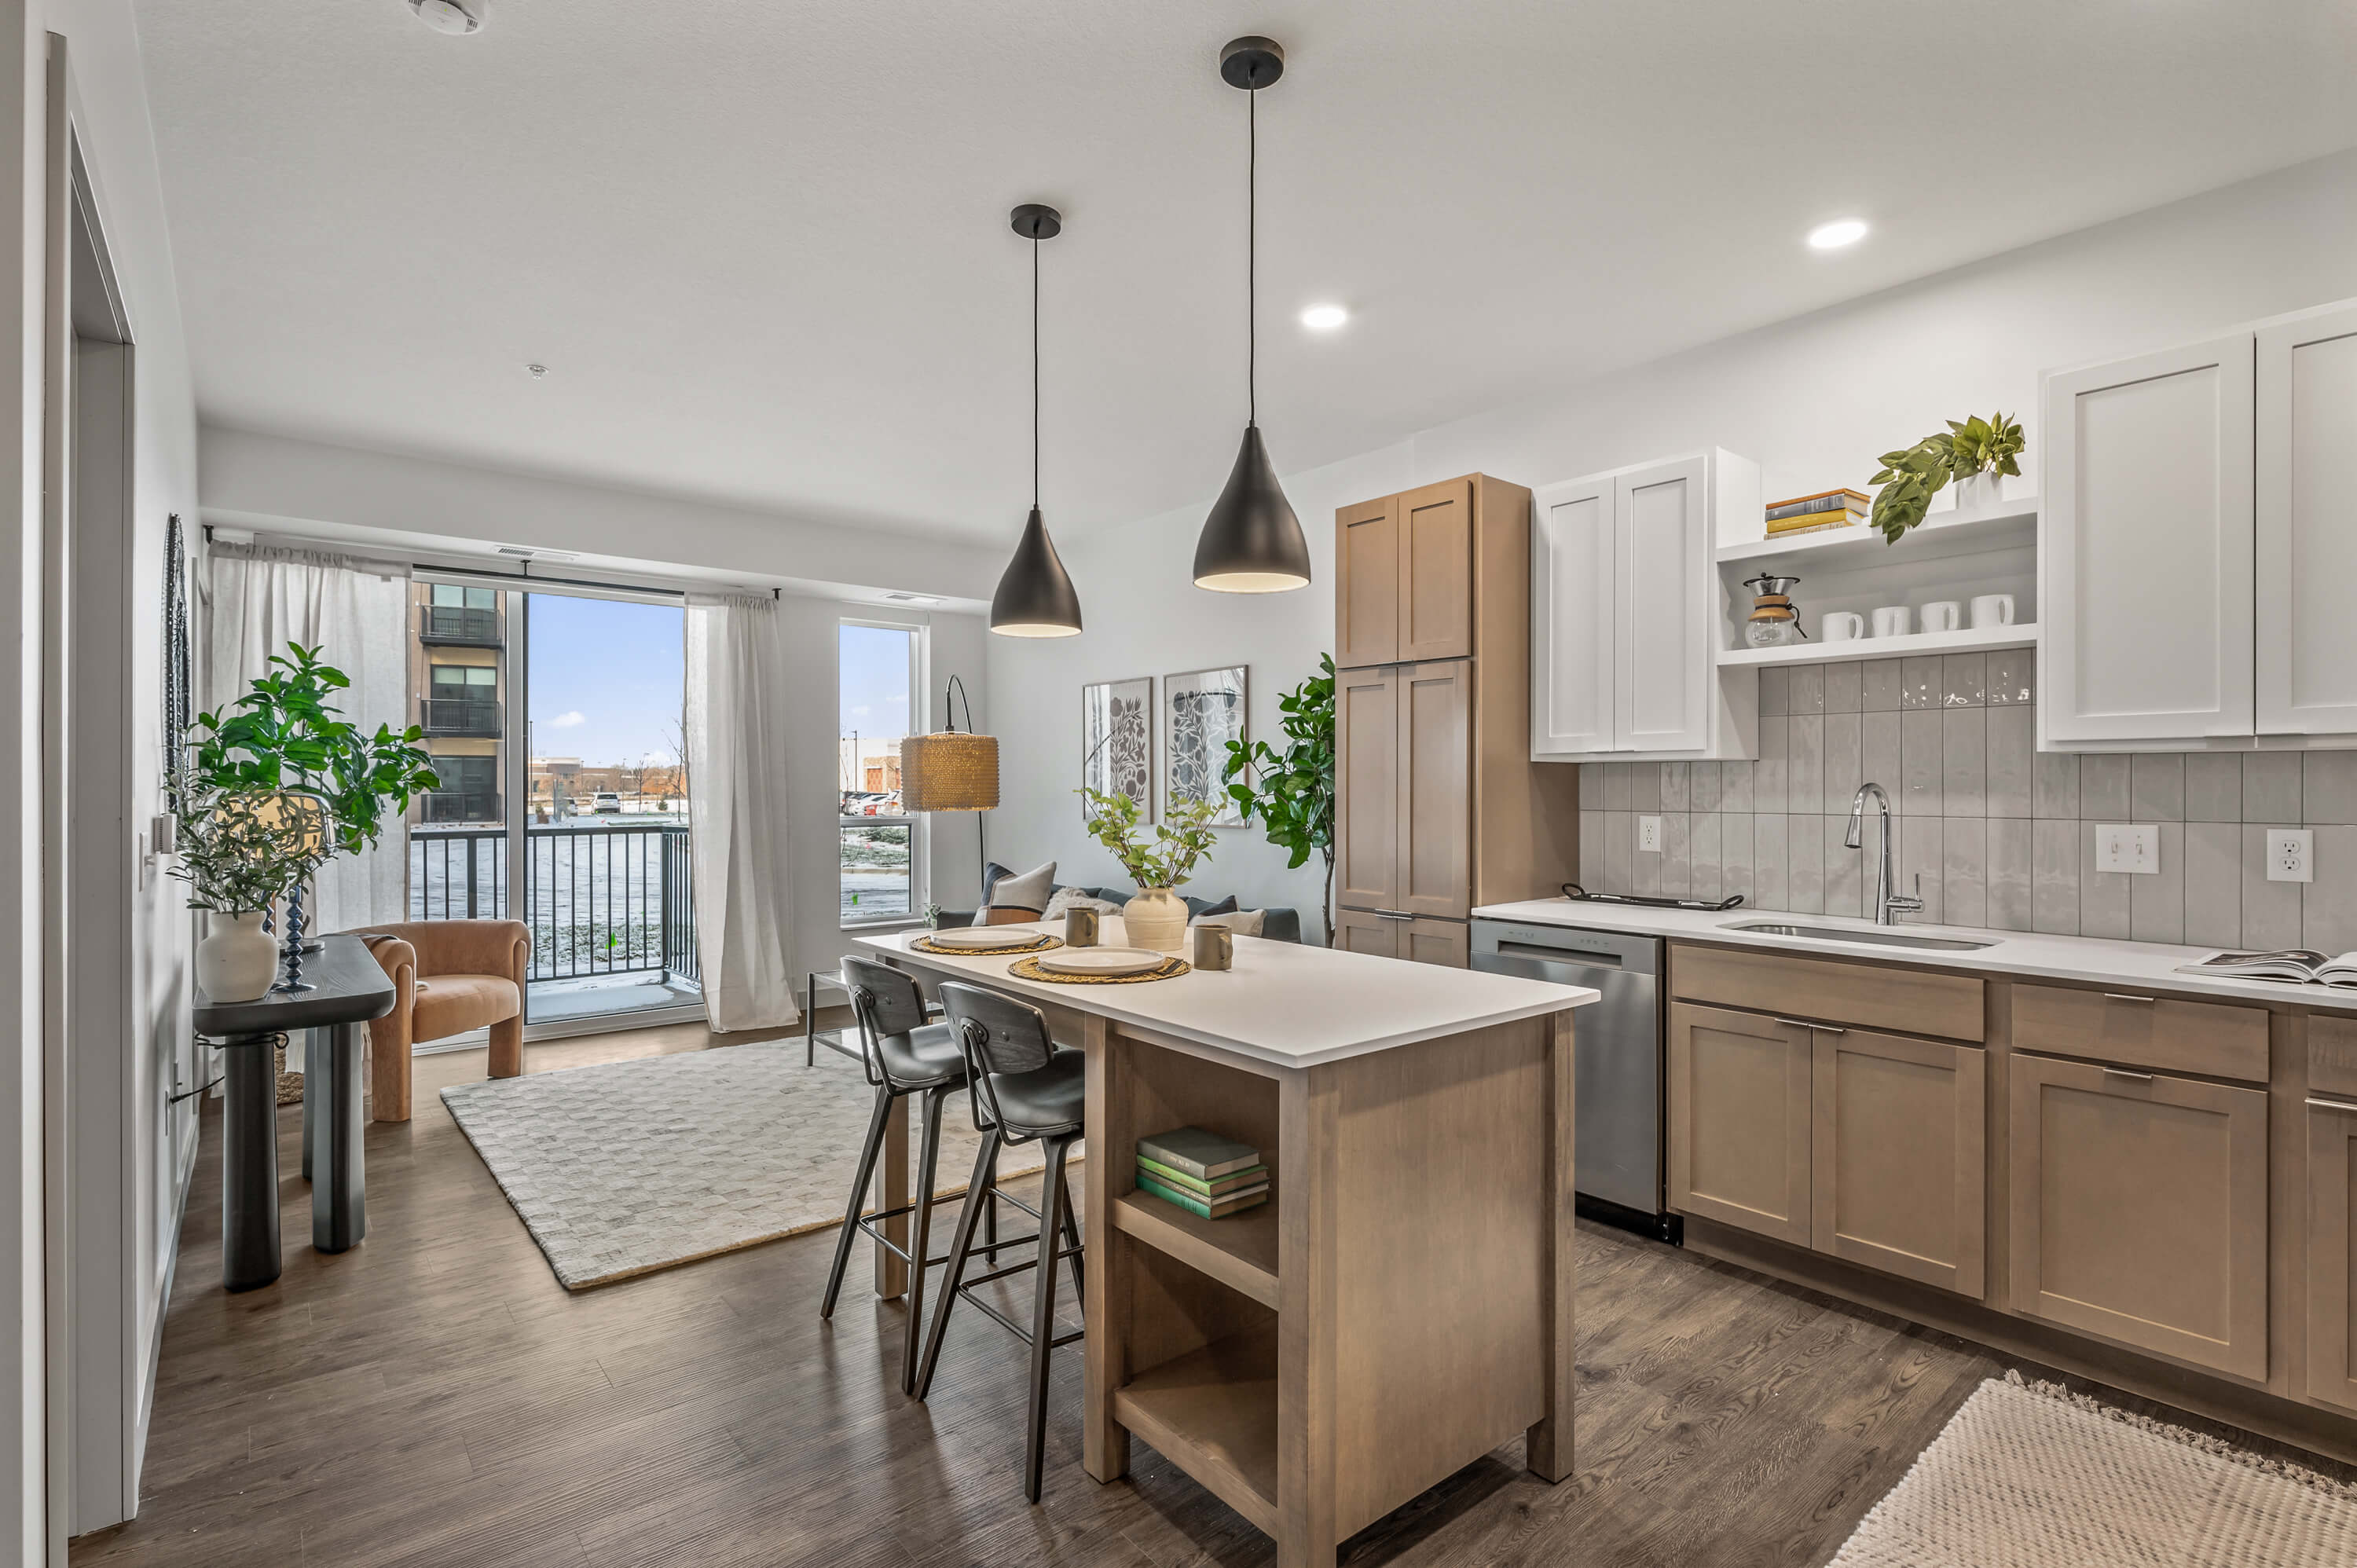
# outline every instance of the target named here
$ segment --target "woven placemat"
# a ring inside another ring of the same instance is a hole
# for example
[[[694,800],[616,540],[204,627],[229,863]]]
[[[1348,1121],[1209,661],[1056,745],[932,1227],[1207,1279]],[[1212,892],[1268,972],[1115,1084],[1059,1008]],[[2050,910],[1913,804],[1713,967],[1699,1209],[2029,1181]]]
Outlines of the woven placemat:
[[[936,946],[930,938],[920,937],[911,941],[910,946],[913,950],[939,955],[977,957],[1048,951],[1064,945],[1061,939],[1049,934],[1040,933],[1006,945],[978,948]]]
[[[1192,966],[1183,960],[1172,957],[1157,969],[1129,975],[1069,975],[1041,970],[1035,957],[1023,959],[1009,966],[1008,974],[1048,983],[1085,985],[1134,983],[1176,978],[1190,972]]]

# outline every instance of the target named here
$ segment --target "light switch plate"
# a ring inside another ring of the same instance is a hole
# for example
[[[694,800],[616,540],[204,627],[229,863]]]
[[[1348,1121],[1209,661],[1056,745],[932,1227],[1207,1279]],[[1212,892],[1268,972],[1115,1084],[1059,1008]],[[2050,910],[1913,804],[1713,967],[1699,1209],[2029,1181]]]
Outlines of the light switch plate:
[[[1640,815],[1637,820],[1638,851],[1645,853],[1659,853],[1662,849],[1662,818],[1657,815]]]
[[[2266,831],[2266,875],[2269,881],[2309,883],[2313,881],[2313,830],[2303,829],[2270,829]]]
[[[2094,864],[2098,871],[2135,875],[2158,874],[2160,868],[2158,852],[2158,832],[2156,824],[2098,824],[2096,828]]]

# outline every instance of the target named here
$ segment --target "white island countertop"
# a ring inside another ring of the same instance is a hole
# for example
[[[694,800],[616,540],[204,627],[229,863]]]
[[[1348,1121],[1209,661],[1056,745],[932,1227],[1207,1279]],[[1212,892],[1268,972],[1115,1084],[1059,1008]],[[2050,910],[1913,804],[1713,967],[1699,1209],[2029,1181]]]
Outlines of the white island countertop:
[[[1600,994],[1589,989],[1241,936],[1234,939],[1233,969],[1216,972],[1199,971],[1170,980],[1130,984],[1065,985],[1019,979],[1007,973],[1013,956],[973,957],[909,951],[909,944],[929,932],[906,930],[856,938],[858,946],[909,960],[942,973],[962,973],[1034,1001],[1071,1007],[1285,1068],[1300,1069],[1586,1005]],[[1104,946],[1124,945],[1121,920],[1108,916],[1103,922]],[[1045,927],[1007,926],[1010,938]]]
[[[2179,967],[2212,956],[2218,949],[2128,940],[1909,923],[1881,929],[1864,919],[1738,907],[1731,911],[1700,911],[1576,901],[1559,897],[1480,907],[1471,911],[1475,918],[1638,933],[1851,960],[1870,959],[1901,965],[2104,984],[2357,1013],[2357,990],[2317,984],[2291,984],[2179,972]],[[1961,951],[1803,938],[1729,929],[1755,920],[1979,941],[1987,946]]]

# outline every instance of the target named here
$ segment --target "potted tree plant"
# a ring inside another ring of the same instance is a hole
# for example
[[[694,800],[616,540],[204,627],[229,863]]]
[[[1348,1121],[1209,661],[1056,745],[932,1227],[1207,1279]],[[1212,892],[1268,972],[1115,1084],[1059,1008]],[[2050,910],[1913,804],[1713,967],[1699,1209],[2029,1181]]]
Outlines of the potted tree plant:
[[[1319,914],[1327,945],[1330,946],[1335,815],[1336,679],[1331,655],[1320,655],[1320,672],[1279,698],[1286,745],[1281,753],[1265,742],[1230,741],[1222,778],[1243,822],[1262,821],[1268,841],[1289,852],[1288,867],[1299,869],[1314,852],[1323,856],[1326,883]]]
[[[1086,829],[1117,859],[1140,890],[1124,908],[1125,929],[1131,945],[1176,953],[1184,946],[1188,908],[1172,889],[1189,880],[1198,861],[1205,855],[1217,838],[1210,823],[1222,809],[1217,800],[1174,801],[1168,805],[1151,845],[1136,843],[1130,836],[1139,819],[1139,803],[1129,796],[1083,788],[1081,791],[1091,810]]]

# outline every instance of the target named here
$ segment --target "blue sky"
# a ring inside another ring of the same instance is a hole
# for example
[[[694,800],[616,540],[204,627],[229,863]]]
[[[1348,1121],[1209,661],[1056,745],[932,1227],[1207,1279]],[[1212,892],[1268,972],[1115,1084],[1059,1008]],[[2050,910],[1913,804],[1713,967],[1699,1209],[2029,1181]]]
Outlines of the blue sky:
[[[841,678],[840,734],[846,737],[856,732],[863,739],[905,736],[909,731],[909,632],[898,629],[846,625],[841,628],[839,650]]]
[[[653,605],[534,593],[529,604],[531,736],[536,756],[577,757],[588,765],[675,761],[675,732],[683,696],[683,610],[676,605]]]

